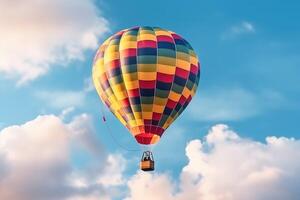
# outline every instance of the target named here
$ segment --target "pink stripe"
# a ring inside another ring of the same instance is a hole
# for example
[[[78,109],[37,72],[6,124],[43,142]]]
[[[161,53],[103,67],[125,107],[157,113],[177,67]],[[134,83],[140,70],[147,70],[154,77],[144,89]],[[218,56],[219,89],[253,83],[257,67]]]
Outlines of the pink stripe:
[[[183,96],[181,96],[180,100],[179,98],[179,103],[183,106],[186,100],[187,99]]]
[[[137,53],[136,48],[132,48],[123,50],[122,51],[121,53],[122,57],[131,57],[136,56]]]
[[[165,74],[158,72],[157,73],[157,80],[161,81],[162,82],[168,83],[172,83],[174,75],[173,77],[173,75]]]
[[[198,70],[198,67],[195,65],[191,64],[191,69],[190,70],[193,74],[197,74]]]
[[[172,35],[174,39],[182,39],[182,37],[177,34],[173,33],[174,34],[170,34]]]
[[[175,74],[180,77],[183,78],[187,78],[189,74],[189,72],[183,69],[177,67],[176,70]]]
[[[141,40],[143,41],[138,41],[138,45],[137,43],[138,48],[156,48],[157,47],[156,42],[157,41],[147,40]]]
[[[173,43],[173,39],[169,36],[160,35],[162,36],[157,36],[157,41],[160,41],[158,42],[163,41],[164,41]]]

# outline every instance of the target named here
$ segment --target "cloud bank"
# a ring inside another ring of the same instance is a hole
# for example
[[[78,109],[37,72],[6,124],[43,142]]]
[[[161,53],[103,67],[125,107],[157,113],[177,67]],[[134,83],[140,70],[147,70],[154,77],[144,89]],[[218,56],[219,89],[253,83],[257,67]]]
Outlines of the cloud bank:
[[[65,123],[59,118],[53,115],[38,116],[37,118],[22,125],[11,126],[3,129],[0,133],[0,199],[21,200],[79,200],[110,199],[116,196],[105,189],[106,185],[103,184],[103,180],[107,179],[107,174],[111,172],[110,184],[116,186],[122,183],[123,178],[122,176],[123,168],[112,167],[107,170],[108,166],[114,166],[116,162],[125,167],[125,162],[120,155],[114,154],[107,155],[103,152],[102,145],[98,143],[94,135],[90,117],[86,113],[75,117],[70,123]],[[73,163],[76,158],[76,152],[83,152],[87,157],[91,157],[92,162],[87,162],[84,170],[78,169]]]
[[[266,143],[258,142],[241,137],[225,125],[215,125],[209,132],[204,141],[197,140],[193,140],[188,143],[186,147],[186,155],[189,160],[188,164],[182,169],[179,180],[174,180],[167,174],[152,174],[139,172],[129,180],[128,185],[130,192],[126,200],[152,199],[161,200],[167,199],[172,200],[184,200],[188,199],[199,200],[263,200],[267,199],[280,200],[284,199],[295,200],[299,198],[300,192],[298,188],[300,187],[300,141],[294,139],[271,137],[266,138]]]
[[[0,73],[9,78],[17,79],[19,84],[32,80],[46,73],[54,64],[65,65],[71,60],[83,59],[84,50],[97,48],[98,39],[108,30],[108,23],[92,0],[68,0],[62,1],[58,0],[46,1],[39,1],[31,0],[25,1],[18,0],[14,1],[0,1]]]
[[[126,162],[121,154],[105,154],[101,145],[93,134],[93,126],[90,118],[86,113],[75,117],[69,123],[63,122],[60,118],[53,115],[40,116],[22,125],[11,126],[1,130],[0,135],[0,199],[21,200],[110,200],[114,199],[135,200],[184,200],[188,199],[199,200],[263,200],[267,199],[280,200],[284,199],[297,200],[300,194],[299,190],[300,184],[300,141],[292,138],[278,137],[267,137],[264,143],[241,137],[227,126],[222,124],[216,125],[211,128],[203,141],[196,139],[189,142],[186,146],[185,152],[189,162],[182,168],[178,178],[165,173],[145,173],[139,171],[132,176],[125,173]],[[83,152],[92,160],[83,167],[78,167],[73,162],[77,152]]]

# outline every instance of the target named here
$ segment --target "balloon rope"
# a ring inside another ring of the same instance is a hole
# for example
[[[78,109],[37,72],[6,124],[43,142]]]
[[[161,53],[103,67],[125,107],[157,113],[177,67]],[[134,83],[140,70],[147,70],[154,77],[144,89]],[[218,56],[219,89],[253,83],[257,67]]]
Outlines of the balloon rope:
[[[104,113],[103,106],[101,105],[102,120],[109,134],[116,145],[123,149],[127,151],[135,152],[139,151],[143,151],[142,150],[141,146],[140,149],[129,149],[124,146],[120,143],[118,141],[111,130]]]

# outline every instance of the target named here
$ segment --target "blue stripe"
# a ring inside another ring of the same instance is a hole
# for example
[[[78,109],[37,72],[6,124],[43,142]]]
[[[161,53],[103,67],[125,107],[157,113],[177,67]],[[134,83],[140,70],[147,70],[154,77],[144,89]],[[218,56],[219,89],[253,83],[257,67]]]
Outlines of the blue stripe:
[[[138,49],[137,54],[138,56],[143,55],[155,55],[156,57],[157,53],[157,49],[155,48],[138,48],[137,51]]]
[[[157,45],[158,43],[158,48],[172,49],[175,50],[175,45],[173,43],[167,42],[158,42]]]

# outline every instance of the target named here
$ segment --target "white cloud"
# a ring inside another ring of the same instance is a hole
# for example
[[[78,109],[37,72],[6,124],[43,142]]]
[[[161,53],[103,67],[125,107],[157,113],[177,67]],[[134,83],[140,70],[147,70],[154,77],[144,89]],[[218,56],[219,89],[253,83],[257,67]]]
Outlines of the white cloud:
[[[231,27],[231,31],[236,34],[239,34],[249,32],[255,32],[255,28],[254,28],[253,24],[249,23],[251,22],[244,21],[239,24]]]
[[[284,199],[297,200],[300,194],[299,190],[300,184],[300,141],[293,138],[277,137],[267,137],[264,143],[241,137],[226,125],[220,124],[212,127],[203,141],[196,139],[189,142],[186,147],[186,155],[189,161],[182,169],[178,179],[173,178],[167,173],[147,173],[139,171],[127,180],[124,175],[126,161],[120,154],[113,154],[106,156],[97,140],[93,134],[93,128],[90,116],[83,114],[74,117],[69,123],[63,122],[60,118],[53,115],[40,116],[22,125],[11,126],[1,130],[0,135],[0,199],[21,200],[100,200],[123,199],[128,200],[153,199],[184,200],[188,199],[199,200],[261,200],[270,199],[279,200]],[[71,155],[74,151],[74,147],[85,152],[91,157],[94,164],[81,169],[76,168],[71,161]]]
[[[62,1],[58,0],[44,1],[27,0],[27,1],[16,0],[14,1],[0,1],[0,72],[10,78],[17,79],[19,84],[32,80],[46,73],[50,67],[56,64],[61,65],[66,65],[70,60],[79,59],[83,59],[83,52],[87,49],[96,49],[98,40],[108,29],[108,24],[105,18],[101,17],[101,11],[98,9],[93,0],[68,0]]]
[[[111,162],[124,164],[122,158],[119,163],[120,156],[113,154],[106,157],[101,147],[94,135],[90,117],[86,113],[75,117],[70,123],[65,123],[59,118],[53,115],[38,116],[37,118],[22,125],[11,126],[3,129],[0,133],[0,199],[21,200],[89,200],[100,199],[105,200],[113,198],[115,195],[104,189],[103,183],[99,183],[98,181],[109,166]],[[85,170],[80,170],[73,165],[71,159],[74,148],[83,152],[92,157],[92,164]],[[121,174],[123,169],[114,167],[110,172],[114,174]],[[121,175],[118,175],[117,181],[123,179]],[[118,186],[118,182],[114,182],[113,186]]]
[[[174,199],[174,197],[172,193],[173,187],[173,186],[168,175],[163,174],[159,175],[142,172],[139,172],[128,181],[128,185],[130,192],[129,196],[124,200],[141,200],[139,199],[148,200],[163,200],[167,199],[169,200]]]
[[[107,159],[107,164],[104,169],[103,172],[103,174],[98,178],[97,183],[99,183],[103,185],[105,187],[109,187],[113,186],[122,185],[125,181],[121,172],[123,172],[125,169],[125,164],[126,162],[124,158],[120,155],[116,156],[117,155],[109,155]]]
[[[243,21],[237,24],[232,26],[221,35],[221,39],[232,39],[236,37],[245,34],[249,34],[257,32],[253,24],[247,21]]]
[[[189,113],[195,120],[202,121],[234,121],[241,120],[253,117],[270,110],[275,109],[282,105],[285,99],[281,94],[275,91],[269,90],[261,91],[255,93],[242,88],[227,88],[211,88],[207,90],[200,91],[199,95],[192,101],[191,108],[189,108]]]
[[[189,162],[182,170],[179,180],[172,180],[168,174],[150,174],[138,173],[128,181],[129,193],[126,200],[152,199],[187,200],[185,199],[202,200],[261,200],[270,199],[279,200],[284,199],[297,200],[300,194],[299,190],[300,184],[300,141],[294,139],[271,137],[266,138],[266,143],[257,142],[249,139],[241,138],[238,134],[231,130],[225,125],[216,125],[211,129],[203,142],[199,140],[193,140],[188,143],[186,148],[186,152]]]
[[[95,132],[91,116],[87,114],[83,113],[85,114],[78,115],[74,117],[73,117],[72,121],[68,124],[68,128],[72,129],[72,134],[73,138],[71,138],[75,140],[75,143],[80,143],[83,148],[89,151],[89,153],[95,156],[97,156],[103,152],[102,145],[98,139],[97,138],[95,134],[90,134]],[[110,159],[110,157],[107,158]],[[109,162],[109,161],[110,160],[106,161]]]

